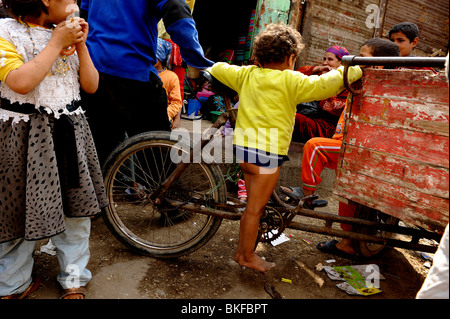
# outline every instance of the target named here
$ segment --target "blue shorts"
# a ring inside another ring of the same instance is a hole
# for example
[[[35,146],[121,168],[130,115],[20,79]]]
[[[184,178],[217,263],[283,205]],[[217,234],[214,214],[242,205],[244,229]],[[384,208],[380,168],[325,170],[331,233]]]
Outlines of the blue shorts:
[[[249,163],[254,164],[261,167],[272,168],[281,166],[284,162],[289,160],[289,156],[270,153],[262,150],[251,148],[234,145],[233,152],[235,157],[240,160]]]

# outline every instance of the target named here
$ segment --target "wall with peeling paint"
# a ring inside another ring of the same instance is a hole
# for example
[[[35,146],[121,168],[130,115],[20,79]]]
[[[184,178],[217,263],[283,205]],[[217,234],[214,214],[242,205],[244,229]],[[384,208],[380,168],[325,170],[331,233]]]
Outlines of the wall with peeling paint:
[[[257,18],[255,22],[255,33],[257,34],[264,29],[266,25],[273,23],[282,23],[287,24],[289,21],[289,16],[291,5],[291,0],[258,0],[258,2],[256,10],[257,14]]]

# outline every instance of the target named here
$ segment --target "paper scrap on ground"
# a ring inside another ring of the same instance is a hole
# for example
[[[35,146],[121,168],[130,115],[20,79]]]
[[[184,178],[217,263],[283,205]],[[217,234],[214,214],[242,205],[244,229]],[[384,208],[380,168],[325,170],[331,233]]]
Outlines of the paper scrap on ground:
[[[40,247],[40,252],[48,254],[53,256],[57,254],[56,249],[56,248],[51,241],[51,239],[49,239],[48,243]]]
[[[378,281],[386,279],[381,274],[377,265],[371,264],[367,265],[339,266],[332,267],[330,266],[322,266],[330,279],[345,282],[335,285],[340,289],[351,295],[361,295],[366,296],[376,294],[381,292]]]
[[[283,232],[279,237],[272,241],[271,242],[272,245],[275,246],[279,245],[290,240]],[[269,232],[269,238],[273,237],[276,231],[277,230],[273,230]]]

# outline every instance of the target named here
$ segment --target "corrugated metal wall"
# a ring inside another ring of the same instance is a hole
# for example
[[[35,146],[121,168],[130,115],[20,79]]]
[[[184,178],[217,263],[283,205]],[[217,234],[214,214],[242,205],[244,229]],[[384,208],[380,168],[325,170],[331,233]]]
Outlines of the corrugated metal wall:
[[[302,34],[307,45],[299,61],[301,65],[312,65],[321,63],[325,51],[332,45],[339,45],[344,46],[349,50],[350,54],[358,55],[361,44],[368,39],[373,37],[374,31],[374,27],[370,26],[372,11],[365,12],[369,6],[379,6],[380,0],[309,0],[305,4],[303,23],[302,28]]]
[[[358,55],[360,47],[366,40],[380,35],[386,37],[389,31],[395,24],[406,21],[416,22],[421,32],[419,45],[413,54],[423,56],[439,55],[444,56],[448,53],[449,23],[449,0],[443,0],[295,0],[258,0],[255,28],[254,36],[268,23],[278,22],[285,23],[288,16],[291,25],[300,29],[306,45],[305,49],[299,59],[299,65],[313,65],[322,63],[324,52],[332,45],[338,45],[345,46],[351,54]]]
[[[420,0],[388,0],[387,3],[385,21],[383,29],[383,36],[387,37],[390,29],[397,23],[408,21],[417,24],[420,30],[419,43],[414,54],[420,56],[428,56],[432,55],[436,52],[436,56],[445,56],[448,50],[449,28],[449,0],[430,0],[424,1]]]

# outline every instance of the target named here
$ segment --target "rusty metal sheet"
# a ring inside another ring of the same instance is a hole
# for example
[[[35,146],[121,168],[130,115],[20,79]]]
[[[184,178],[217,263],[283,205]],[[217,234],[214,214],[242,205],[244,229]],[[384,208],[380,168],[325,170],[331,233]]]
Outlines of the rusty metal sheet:
[[[435,75],[425,71],[401,70],[366,70],[362,80],[363,94],[354,97],[347,124],[335,186],[334,193],[339,196],[379,210],[386,213],[430,230],[442,230],[448,222],[449,210],[449,100],[447,79],[441,74]]]
[[[419,38],[419,43],[417,47],[414,51],[414,55],[423,56],[437,55],[438,56],[445,56],[448,51],[449,25],[449,0],[429,0],[425,1],[417,0],[388,0],[387,3],[385,21],[383,29],[383,35],[387,36],[390,29],[395,25],[402,22],[409,21],[418,25],[420,31]]]
[[[366,11],[369,6],[374,5],[378,6],[380,0],[344,0],[338,1],[316,0],[311,0],[306,2],[306,9],[302,31],[302,35],[306,44],[300,63],[302,65],[314,65],[322,63],[324,53],[330,46],[337,45],[344,46],[349,50],[350,54],[358,54],[362,43],[373,37],[374,29],[367,26],[366,22],[370,13]]]

